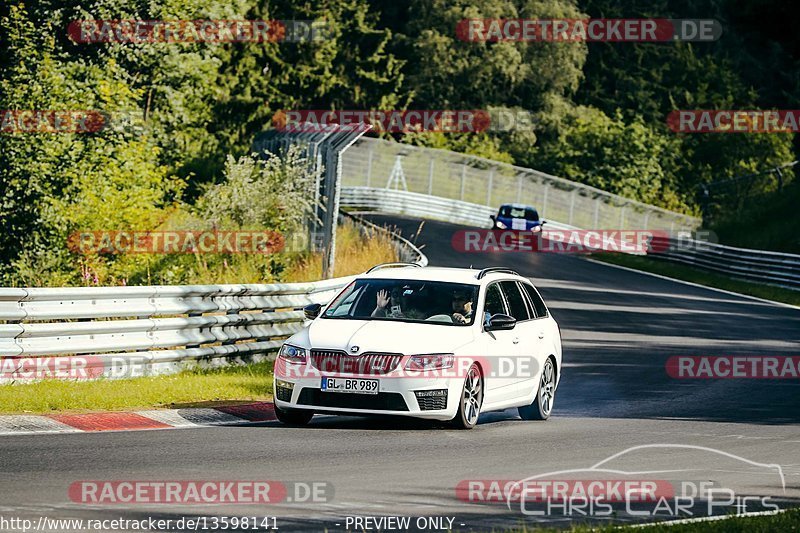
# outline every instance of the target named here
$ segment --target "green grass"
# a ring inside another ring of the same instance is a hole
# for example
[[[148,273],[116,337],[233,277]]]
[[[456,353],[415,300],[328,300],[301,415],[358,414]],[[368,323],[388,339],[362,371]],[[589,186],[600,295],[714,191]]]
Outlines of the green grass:
[[[670,277],[703,285],[722,289],[775,301],[796,305],[800,305],[800,291],[760,284],[734,279],[721,274],[701,270],[685,265],[672,263],[642,256],[637,256],[626,254],[607,253],[594,255],[590,257],[601,261]]]
[[[800,509],[792,509],[775,515],[746,517],[736,517],[720,520],[670,525],[654,525],[646,527],[640,527],[620,525],[593,526],[579,525],[570,529],[534,528],[525,527],[508,531],[515,533],[527,533],[535,531],[587,533],[591,532],[610,533],[622,530],[631,532],[636,531],[643,533],[756,533],[800,531]]]
[[[800,202],[800,180],[795,180],[781,190],[748,198],[745,207],[740,210],[727,212],[725,216],[713,223],[711,229],[715,231],[722,244],[741,247],[792,253],[800,253],[800,234],[797,229],[800,225],[800,212],[797,207]]]
[[[186,371],[172,375],[119,380],[63,381],[50,380],[27,384],[0,385],[0,413],[13,414],[38,414],[69,411],[107,411],[155,408],[182,407],[201,402],[207,405],[213,402],[260,401],[272,399],[272,362],[261,362],[243,366],[232,366],[214,369]]]

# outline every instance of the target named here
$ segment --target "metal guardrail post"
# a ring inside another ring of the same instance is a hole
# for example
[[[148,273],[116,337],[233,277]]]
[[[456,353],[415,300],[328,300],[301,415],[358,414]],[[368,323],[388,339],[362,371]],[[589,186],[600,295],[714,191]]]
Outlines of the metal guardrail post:
[[[336,232],[337,227],[341,192],[342,170],[342,154],[372,127],[367,124],[362,127],[340,130],[336,133],[327,146],[327,161],[325,175],[325,215],[323,231],[324,240],[323,259],[323,279],[333,278],[335,266]]]
[[[318,222],[322,225],[323,251],[323,279],[333,278],[335,262],[335,248],[336,228],[338,217],[342,170],[341,154],[372,127],[368,125],[362,125],[352,128],[341,128],[335,125],[323,126],[316,124],[302,124],[290,131],[278,131],[274,130],[263,133],[253,142],[253,150],[261,156],[265,150],[279,156],[287,151],[291,145],[296,144],[303,146],[307,157],[315,171],[317,177],[324,168],[324,175],[322,180],[317,179],[313,193],[314,212],[309,223],[309,242],[316,246]],[[370,163],[368,171],[368,181],[370,180],[372,153],[370,150]]]

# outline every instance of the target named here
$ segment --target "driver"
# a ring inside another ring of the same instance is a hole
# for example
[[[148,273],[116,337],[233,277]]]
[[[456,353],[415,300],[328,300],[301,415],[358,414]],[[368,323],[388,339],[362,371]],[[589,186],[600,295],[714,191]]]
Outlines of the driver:
[[[473,304],[472,299],[468,292],[464,290],[454,290],[452,297],[452,318],[455,323],[462,323],[462,324],[470,322],[473,314]]]

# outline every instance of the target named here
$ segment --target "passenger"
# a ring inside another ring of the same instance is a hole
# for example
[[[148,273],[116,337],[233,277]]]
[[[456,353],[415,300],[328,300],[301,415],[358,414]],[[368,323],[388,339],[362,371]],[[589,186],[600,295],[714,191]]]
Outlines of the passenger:
[[[408,299],[405,295],[406,292],[404,287],[393,287],[391,291],[383,290],[379,290],[376,295],[376,306],[371,315],[371,317],[419,320],[423,320],[425,316],[422,312],[409,306]]]
[[[378,317],[405,318],[401,304],[401,293],[402,289],[398,287],[394,287],[390,292],[384,289],[377,291],[376,298],[376,307],[370,316]]]

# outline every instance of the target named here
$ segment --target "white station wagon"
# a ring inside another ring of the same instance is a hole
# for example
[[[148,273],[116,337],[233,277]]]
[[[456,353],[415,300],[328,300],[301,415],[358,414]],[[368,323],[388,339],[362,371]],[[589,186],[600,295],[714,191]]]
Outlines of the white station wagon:
[[[535,287],[527,279],[506,268],[470,269],[423,267],[405,262],[380,265],[357,277],[327,305],[312,304],[303,309],[311,324],[284,341],[275,364],[275,410],[278,420],[290,425],[306,425],[315,413],[344,414],[397,415],[452,422],[457,428],[474,428],[481,412],[517,408],[523,420],[544,420],[550,416],[561,373],[562,353],[560,331]]]

